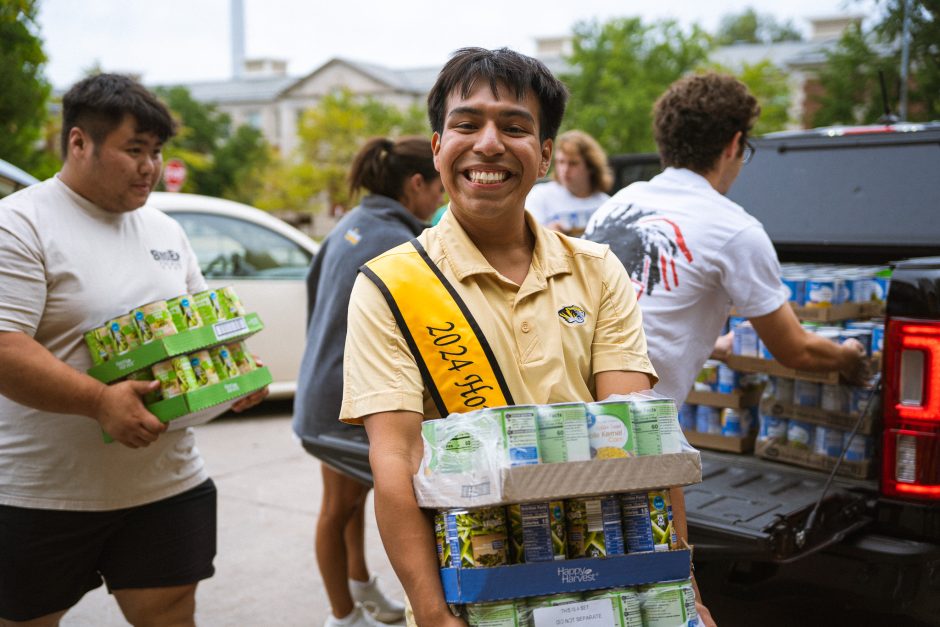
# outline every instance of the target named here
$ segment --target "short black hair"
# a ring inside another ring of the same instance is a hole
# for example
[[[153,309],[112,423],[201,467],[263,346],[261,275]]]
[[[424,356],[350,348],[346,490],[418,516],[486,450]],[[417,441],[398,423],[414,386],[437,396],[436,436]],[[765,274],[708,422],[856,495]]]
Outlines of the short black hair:
[[[67,159],[69,134],[72,128],[78,127],[89,134],[96,146],[103,142],[107,135],[120,125],[127,114],[135,118],[138,132],[152,132],[164,143],[175,134],[176,126],[169,110],[159,99],[136,80],[126,75],[102,73],[83,79],[71,87],[63,98],[63,120],[61,136],[62,159]]]
[[[500,83],[513,90],[516,98],[522,100],[530,89],[539,100],[539,119],[540,141],[555,137],[563,117],[568,96],[568,89],[538,60],[505,48],[493,50],[471,47],[457,50],[441,71],[428,96],[428,114],[433,132],[442,133],[448,97],[459,88],[462,98],[468,97],[478,79],[488,81],[493,94],[498,97],[498,87]]]

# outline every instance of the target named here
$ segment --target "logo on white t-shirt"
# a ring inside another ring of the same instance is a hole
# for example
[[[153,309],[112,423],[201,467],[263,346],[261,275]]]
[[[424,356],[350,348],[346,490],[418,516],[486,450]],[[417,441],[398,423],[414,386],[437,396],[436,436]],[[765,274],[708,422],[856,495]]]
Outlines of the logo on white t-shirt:
[[[177,251],[170,249],[161,251],[151,248],[150,253],[154,260],[157,261],[162,269],[177,269],[181,268],[181,254]]]

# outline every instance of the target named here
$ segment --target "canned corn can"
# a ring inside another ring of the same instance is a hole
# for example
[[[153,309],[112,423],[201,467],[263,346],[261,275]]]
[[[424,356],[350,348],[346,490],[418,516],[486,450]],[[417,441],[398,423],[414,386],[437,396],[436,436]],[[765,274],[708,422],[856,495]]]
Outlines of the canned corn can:
[[[148,382],[156,380],[151,370],[141,370],[129,374],[126,378],[127,380]],[[158,388],[150,392],[148,392],[143,398],[144,405],[150,405],[162,399],[160,388]]]
[[[520,405],[487,409],[486,411],[498,418],[501,429],[503,444],[510,467],[542,463],[538,439],[538,408],[534,405]]]
[[[217,291],[219,298],[221,307],[225,314],[225,319],[230,319],[246,315],[246,310],[235,290],[232,286],[225,286]]]
[[[813,446],[813,440],[815,433],[815,425],[810,423],[794,419],[789,419],[787,429],[787,440],[790,445],[797,448],[806,449],[811,449]]]
[[[771,377],[774,387],[773,398],[777,401],[789,405],[793,404],[795,389],[794,380],[792,379],[779,377]]]
[[[591,457],[600,459],[634,457],[638,454],[630,403],[622,401],[603,401],[586,404],[586,408]]]
[[[504,507],[499,506],[448,510],[444,513],[446,539],[450,545],[452,566],[458,568],[482,568],[509,564],[508,553],[508,544],[509,536]]]
[[[631,588],[612,588],[614,589],[603,590],[586,593],[583,597],[585,601],[601,599],[610,599],[614,611],[615,627],[643,627],[640,597],[636,590]]]
[[[108,326],[113,343],[115,354],[123,354],[140,345],[141,343],[136,327],[130,314],[126,314],[109,321]]]
[[[684,431],[695,431],[696,427],[696,418],[697,406],[689,403],[684,403],[680,406],[679,413],[679,418],[680,428]]]
[[[681,448],[680,441],[681,430],[679,429],[678,412],[673,399],[664,398],[659,399],[631,402],[630,407],[637,447],[637,451],[640,456],[646,455],[679,452]]]
[[[721,433],[721,412],[719,408],[703,405],[698,405],[696,409],[695,428],[697,432],[717,435]]]
[[[209,352],[215,367],[216,373],[220,380],[224,380],[238,376],[240,372],[237,364],[234,360],[228,348],[224,345],[211,348]]]
[[[851,462],[863,462],[872,460],[873,450],[873,440],[871,436],[864,435],[856,433],[854,437],[847,443],[847,448],[845,456],[845,460]]]
[[[849,408],[850,395],[849,388],[836,384],[823,384],[821,390],[820,407],[824,410],[836,413],[847,413]]]
[[[198,312],[195,307],[194,297],[188,294],[183,294],[167,301],[167,305],[170,312],[173,323],[178,332],[185,331],[203,326],[203,322]]]
[[[162,398],[169,399],[180,395],[182,392],[177,373],[175,368],[171,360],[167,360],[153,365],[151,369],[155,379],[160,382],[160,390]]]
[[[100,365],[110,360],[113,355],[114,349],[113,339],[107,326],[102,326],[89,331],[84,334],[84,339],[94,365]]]
[[[826,457],[835,459],[841,456],[845,434],[842,430],[827,426],[817,425],[815,429],[813,444],[813,449],[815,453]]]
[[[606,497],[584,497],[569,499],[564,502],[566,515],[567,555],[570,560],[584,557],[595,558],[624,554],[625,552],[619,497],[614,496]]]
[[[786,442],[787,438],[788,424],[788,419],[761,413],[759,416],[759,426],[757,439],[762,441],[775,440],[780,443]]]
[[[257,365],[252,355],[244,342],[236,342],[226,345],[240,373],[245,374],[257,369]]]
[[[668,490],[656,490],[648,493],[649,516],[651,523],[654,547],[655,551],[675,550],[679,548],[678,539],[674,524],[670,495]]]
[[[199,387],[219,383],[220,379],[216,371],[215,365],[209,350],[202,350],[191,354],[188,356],[194,375]]]
[[[623,532],[626,546],[628,553],[650,552],[654,550],[654,545],[651,521],[649,514],[648,497],[647,492],[633,492],[620,495]]]
[[[507,508],[510,536],[510,557],[512,563],[528,563],[561,560],[566,559],[566,519],[563,501],[510,504]]]
[[[794,389],[793,404],[796,406],[812,408],[819,407],[821,399],[821,383],[800,380],[794,381]]]
[[[525,610],[525,604],[509,600],[490,603],[466,604],[465,610],[468,627],[523,627],[526,623],[520,622],[519,610]]]
[[[435,514],[434,521],[435,536],[439,563],[441,568],[447,568],[451,567],[451,558],[450,545],[447,540],[445,517],[443,511],[438,510]]]
[[[176,334],[177,330],[173,322],[171,313],[166,301],[160,300],[135,309],[131,313],[143,344],[154,340]]]
[[[549,463],[590,460],[590,442],[588,433],[586,409],[584,403],[566,403],[538,406],[538,440],[542,463]]]
[[[181,392],[184,393],[192,392],[200,387],[199,383],[197,380],[188,356],[183,355],[171,358],[171,362],[178,378]]]
[[[695,606],[695,596],[690,581],[676,583],[662,583],[640,586],[639,590],[642,597],[641,610],[644,627],[691,627],[697,624],[698,618]]]
[[[206,290],[193,295],[193,302],[196,310],[204,325],[210,325],[222,320],[226,320],[226,313],[223,309],[218,292],[214,290]]]

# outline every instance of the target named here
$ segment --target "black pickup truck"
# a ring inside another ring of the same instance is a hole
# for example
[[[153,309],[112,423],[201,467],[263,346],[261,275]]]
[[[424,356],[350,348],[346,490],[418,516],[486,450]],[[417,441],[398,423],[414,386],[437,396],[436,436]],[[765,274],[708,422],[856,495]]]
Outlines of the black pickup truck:
[[[688,518],[699,583],[705,599],[722,625],[940,625],[940,124],[821,129],[775,134],[752,140],[757,151],[728,195],[764,223],[782,261],[878,264],[894,262],[887,304],[887,330],[883,355],[881,416],[875,416],[875,478],[864,480],[830,477],[823,471],[803,469],[747,455],[702,451],[704,482],[686,489]],[[358,441],[327,434],[306,445],[340,469],[370,483],[365,434]],[[612,157],[618,187],[659,172],[656,154]]]

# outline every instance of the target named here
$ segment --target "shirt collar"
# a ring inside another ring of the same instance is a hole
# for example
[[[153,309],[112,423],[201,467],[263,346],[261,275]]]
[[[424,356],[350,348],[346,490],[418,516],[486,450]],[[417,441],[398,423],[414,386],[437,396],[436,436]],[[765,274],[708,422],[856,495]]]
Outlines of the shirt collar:
[[[668,167],[657,177],[669,182],[669,184],[696,188],[706,188],[714,192],[715,191],[710,182],[703,176],[689,169],[683,168]]]
[[[455,276],[460,281],[473,274],[498,274],[477,248],[448,208],[437,225],[432,230]],[[571,272],[571,251],[564,241],[566,236],[542,227],[526,210],[525,215],[526,224],[535,237],[531,269],[539,283],[544,283],[545,278],[560,274]]]

